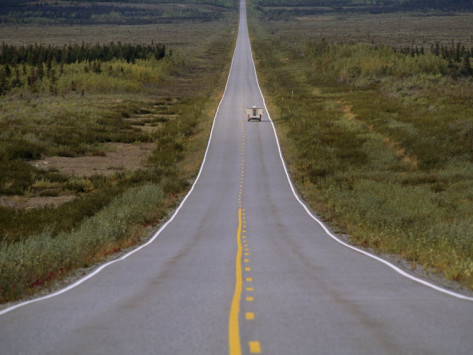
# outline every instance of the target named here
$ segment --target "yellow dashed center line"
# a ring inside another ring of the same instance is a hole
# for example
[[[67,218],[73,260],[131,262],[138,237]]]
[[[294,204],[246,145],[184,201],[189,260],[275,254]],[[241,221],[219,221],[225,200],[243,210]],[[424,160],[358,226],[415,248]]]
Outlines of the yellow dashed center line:
[[[261,353],[261,347],[259,342],[257,341],[250,341],[249,344],[249,349],[250,353],[255,353],[257,354]]]
[[[242,211],[239,207],[238,213],[239,221],[237,235],[237,252],[235,270],[236,278],[235,285],[235,289],[230,311],[229,322],[229,355],[241,355],[241,347],[239,325],[239,319],[240,302],[242,290],[243,281],[242,280],[242,271],[241,260],[242,256],[241,233],[242,218],[241,217]]]
[[[241,147],[241,158],[240,183],[238,197],[238,219],[237,242],[237,252],[235,264],[235,289],[230,310],[229,323],[229,355],[242,355],[239,323],[240,311],[243,287],[247,293],[254,291],[254,287],[244,287],[244,283],[251,285],[253,284],[253,277],[250,276],[251,267],[244,265],[245,278],[243,274],[242,262],[249,265],[250,261],[248,257],[250,254],[250,249],[247,242],[247,232],[246,211],[242,206],[242,198],[245,181],[245,138],[243,114],[243,78],[242,81],[242,96],[240,118],[241,116],[241,132],[242,136]],[[257,341],[253,340],[248,342],[249,352],[253,354],[261,353],[261,344]],[[256,315],[252,312],[245,312],[245,320],[254,320]],[[255,300],[254,296],[245,295],[245,301],[249,304]]]

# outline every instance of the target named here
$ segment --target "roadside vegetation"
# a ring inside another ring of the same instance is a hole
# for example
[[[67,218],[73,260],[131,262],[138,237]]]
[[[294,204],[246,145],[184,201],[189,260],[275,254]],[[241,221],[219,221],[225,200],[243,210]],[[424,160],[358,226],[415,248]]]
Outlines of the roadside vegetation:
[[[7,37],[0,50],[0,302],[6,302],[30,295],[52,285],[78,268],[91,266],[115,253],[144,241],[186,192],[197,173],[205,148],[213,116],[226,79],[236,32],[236,14],[229,6],[221,20],[203,21],[197,19],[185,27],[181,22],[164,24],[150,33],[149,26],[115,26],[110,33],[107,26],[83,26],[72,36],[63,39],[59,26],[45,26],[42,30],[50,34],[47,45],[28,41],[24,35],[30,29],[41,30],[33,25],[3,28],[9,33],[17,33],[18,37]],[[84,33],[101,33],[99,44],[81,41]],[[138,37],[144,32],[152,38]],[[126,41],[136,36],[139,41]],[[42,34],[33,33],[32,40]]]
[[[328,18],[317,15],[302,18],[289,16],[279,22],[254,6],[251,12],[250,31],[260,79],[279,133],[290,170],[300,192],[315,211],[339,233],[350,235],[352,243],[380,252],[399,255],[412,262],[412,269],[421,264],[426,270],[443,273],[447,279],[458,281],[473,289],[473,111],[472,42],[468,35],[457,33],[457,41],[427,40],[428,32],[418,31],[419,42],[412,42],[412,31],[404,38],[401,32],[387,30],[384,37],[378,33],[376,42],[366,34],[341,30],[346,19],[335,16]],[[369,28],[387,14],[356,16],[356,21]],[[471,12],[451,15],[451,27],[455,27],[456,16],[473,19]],[[328,26],[327,22],[339,31],[320,33],[317,25]],[[415,28],[419,22],[405,20],[411,15],[404,13],[403,26]],[[254,5],[270,4],[255,0]]]

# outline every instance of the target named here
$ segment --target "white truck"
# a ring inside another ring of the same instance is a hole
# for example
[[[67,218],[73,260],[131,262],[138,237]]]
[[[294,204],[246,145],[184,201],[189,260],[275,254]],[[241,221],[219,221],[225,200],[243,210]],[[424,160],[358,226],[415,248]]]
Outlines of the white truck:
[[[246,109],[247,117],[248,117],[248,121],[253,120],[257,120],[261,122],[262,117],[264,110],[263,108],[259,108],[255,106]]]

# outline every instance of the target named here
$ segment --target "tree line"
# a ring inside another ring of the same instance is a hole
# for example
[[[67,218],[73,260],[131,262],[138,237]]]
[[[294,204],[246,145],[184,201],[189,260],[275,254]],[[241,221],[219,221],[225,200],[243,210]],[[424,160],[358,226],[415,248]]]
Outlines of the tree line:
[[[211,21],[220,19],[225,8],[212,8],[212,11],[208,11],[208,6],[196,7],[183,7],[175,5],[165,9],[153,7],[140,7],[135,4],[123,5],[111,4],[105,3],[99,4],[94,4],[94,6],[84,6],[79,3],[33,4],[35,3],[19,4],[9,4],[5,6],[0,6],[0,23],[5,23],[26,24],[33,23],[51,25],[57,24],[76,25],[101,24],[133,25],[163,23],[171,23],[179,21]]]
[[[399,10],[427,10],[431,9],[448,10],[467,10],[473,8],[473,1],[469,0],[257,0],[257,5],[264,7],[272,7],[276,6],[287,7],[328,7],[336,9],[349,8],[361,8],[372,9],[379,8]]]
[[[7,65],[18,65],[23,63],[36,66],[40,63],[44,63],[53,62],[67,64],[86,61],[109,61],[113,59],[119,59],[134,63],[135,59],[148,59],[153,58],[160,60],[166,56],[166,48],[164,44],[158,43],[152,43],[147,45],[116,42],[118,43],[111,42],[108,44],[84,44],[64,45],[63,47],[53,46],[47,46],[35,44],[20,47],[3,43],[0,50],[0,64]]]
[[[165,45],[160,43],[142,44],[116,43],[112,42],[108,44],[84,44],[66,45],[62,47],[38,45],[39,44],[18,47],[3,43],[0,49],[0,96],[6,93],[13,88],[25,85],[35,92],[37,83],[45,78],[49,80],[51,93],[57,93],[55,84],[60,76],[64,73],[64,65],[85,62],[84,71],[98,74],[102,73],[102,63],[114,60],[122,60],[128,63],[134,63],[138,60],[144,60],[151,59],[160,60],[167,56],[172,54],[172,51],[167,51]]]
[[[469,76],[473,75],[473,70],[471,64],[471,58],[473,58],[473,47],[467,48],[459,42],[448,45],[438,43],[431,45],[430,52],[437,57],[441,57],[448,62],[448,66],[452,74],[463,76]],[[424,47],[417,47],[408,46],[398,49],[400,53],[414,57],[427,54]]]
[[[448,45],[438,43],[431,45],[430,49],[416,46],[395,47],[391,46],[362,43],[354,44],[330,43],[324,40],[316,42],[307,42],[304,52],[307,56],[316,60],[319,69],[329,74],[335,74],[339,79],[341,74],[349,81],[363,77],[376,76],[396,76],[400,77],[421,74],[434,74],[449,75],[452,79],[473,77],[472,63],[473,53],[473,47],[467,48],[459,42]]]
[[[361,13],[376,14],[414,11],[427,12],[431,11],[438,12],[467,11],[473,10],[473,0],[256,0],[256,8],[264,14],[266,18],[273,20],[285,20],[299,16],[320,15],[334,13],[346,14],[355,13]]]

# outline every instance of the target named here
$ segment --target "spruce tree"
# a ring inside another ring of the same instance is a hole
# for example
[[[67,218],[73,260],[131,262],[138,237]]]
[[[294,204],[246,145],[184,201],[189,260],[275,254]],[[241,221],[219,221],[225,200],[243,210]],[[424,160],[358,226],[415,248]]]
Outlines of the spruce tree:
[[[23,83],[22,82],[20,77],[20,73],[17,67],[15,70],[15,74],[14,78],[12,82],[12,87],[21,87]]]
[[[32,65],[30,74],[27,79],[28,85],[29,86],[31,91],[36,91],[36,83],[38,78],[34,66],[33,67]]]
[[[9,85],[9,81],[6,74],[5,68],[2,68],[2,70],[0,70],[0,95],[2,95],[6,93],[10,88]]]
[[[45,74],[44,69],[43,62],[39,62],[37,66],[37,75],[40,80],[42,80]]]
[[[463,58],[463,66],[462,71],[465,75],[469,76],[473,74],[473,70],[472,70],[470,57],[469,53],[466,53]]]

